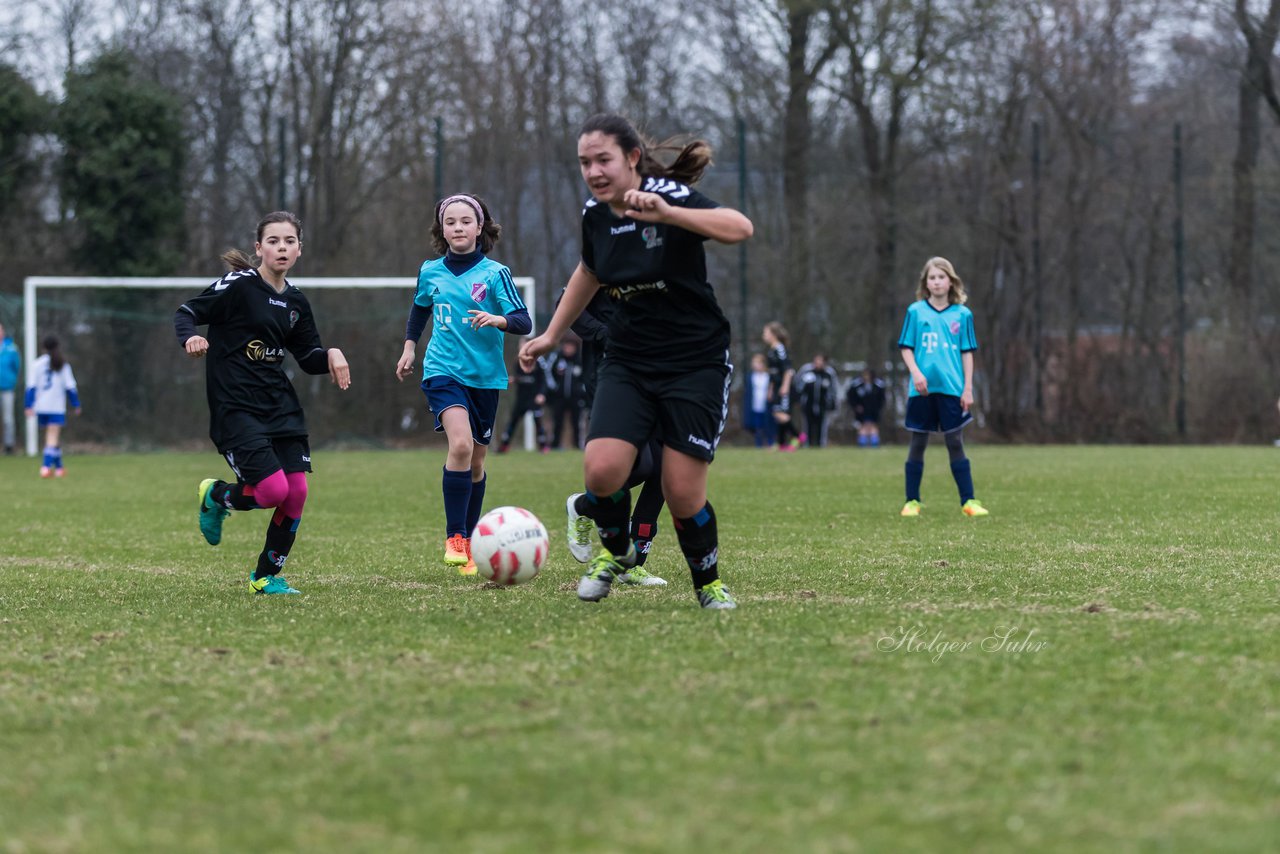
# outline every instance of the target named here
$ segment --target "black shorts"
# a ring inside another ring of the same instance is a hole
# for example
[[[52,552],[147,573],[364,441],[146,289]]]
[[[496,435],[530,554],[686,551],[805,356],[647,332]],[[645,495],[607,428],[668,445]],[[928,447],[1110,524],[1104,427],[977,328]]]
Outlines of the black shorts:
[[[256,485],[279,469],[286,473],[311,472],[311,456],[307,436],[270,438],[259,437],[237,447],[223,452],[224,457],[239,482]]]
[[[600,368],[597,390],[592,409],[587,440],[602,438],[622,439],[641,449],[650,438],[657,438],[665,446],[697,459],[712,461],[726,420],[732,367],[727,358],[723,364],[700,367],[678,375],[641,373],[607,358]]]

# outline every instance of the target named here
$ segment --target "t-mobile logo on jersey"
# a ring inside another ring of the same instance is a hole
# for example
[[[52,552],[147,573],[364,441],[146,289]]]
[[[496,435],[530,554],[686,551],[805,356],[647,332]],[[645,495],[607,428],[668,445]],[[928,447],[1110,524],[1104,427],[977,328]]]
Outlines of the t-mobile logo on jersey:
[[[939,338],[938,334],[934,332],[924,332],[921,337],[921,342],[926,352],[931,353],[936,352],[938,348]]]

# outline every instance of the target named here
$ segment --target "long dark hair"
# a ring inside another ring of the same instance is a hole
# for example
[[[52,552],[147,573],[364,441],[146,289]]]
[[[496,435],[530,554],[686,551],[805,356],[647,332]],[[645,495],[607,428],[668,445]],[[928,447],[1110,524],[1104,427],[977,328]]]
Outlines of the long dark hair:
[[[256,228],[255,235],[255,243],[260,243],[266,227],[271,224],[284,222],[294,226],[300,244],[303,234],[302,223],[296,215],[288,211],[276,211],[268,214],[261,219]],[[219,259],[232,271],[257,268],[261,263],[261,259],[256,255],[250,256],[236,247],[223,252]]]
[[[637,169],[644,176],[672,179],[690,185],[695,184],[712,162],[712,148],[704,139],[693,139],[684,143],[677,136],[656,144],[640,134],[626,118],[616,114],[600,113],[588,118],[579,132],[579,138],[592,133],[600,132],[614,139],[625,154],[638,149],[641,154]]]
[[[43,347],[49,356],[50,364],[50,369],[55,372],[61,370],[65,363],[65,360],[61,352],[59,339],[53,335],[47,335],[42,342]]]
[[[470,194],[458,194],[465,195],[479,205],[483,221],[476,246],[483,254],[488,254],[501,237],[502,227],[493,219],[485,202],[480,197]],[[445,255],[449,248],[448,241],[444,238],[442,219],[443,214],[442,205],[450,200],[459,201],[456,195],[444,198],[437,204],[430,232],[432,249],[441,255]]]

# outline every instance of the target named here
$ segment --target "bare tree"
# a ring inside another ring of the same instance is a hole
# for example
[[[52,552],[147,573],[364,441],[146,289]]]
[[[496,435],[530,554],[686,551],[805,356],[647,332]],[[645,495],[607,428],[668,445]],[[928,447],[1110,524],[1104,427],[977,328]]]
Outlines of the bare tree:
[[[979,30],[989,4],[983,2],[956,4],[926,0],[919,2],[837,0],[830,5],[833,36],[846,51],[843,80],[838,93],[853,110],[860,143],[873,239],[875,263],[867,299],[874,352],[889,352],[899,304],[892,296],[896,291],[900,215],[898,193],[904,162],[903,144],[912,103],[935,76],[946,69],[953,49]]]
[[[1228,258],[1229,314],[1233,326],[1242,327],[1248,314],[1253,282],[1253,260],[1256,223],[1255,177],[1261,141],[1260,103],[1265,99],[1280,120],[1280,104],[1277,100],[1271,70],[1277,38],[1280,33],[1280,0],[1270,0],[1265,15],[1260,18],[1250,14],[1246,0],[1234,0],[1234,18],[1246,45],[1237,88],[1237,139],[1235,155],[1232,162],[1233,189],[1231,246]]]

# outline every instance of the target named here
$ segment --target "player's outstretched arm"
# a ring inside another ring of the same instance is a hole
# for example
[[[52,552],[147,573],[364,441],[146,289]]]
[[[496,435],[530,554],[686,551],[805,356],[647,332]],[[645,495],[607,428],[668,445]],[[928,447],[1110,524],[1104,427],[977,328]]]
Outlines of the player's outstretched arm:
[[[349,388],[351,383],[350,370],[344,354],[337,348],[328,348],[327,355],[329,373],[333,382],[342,390]]]

